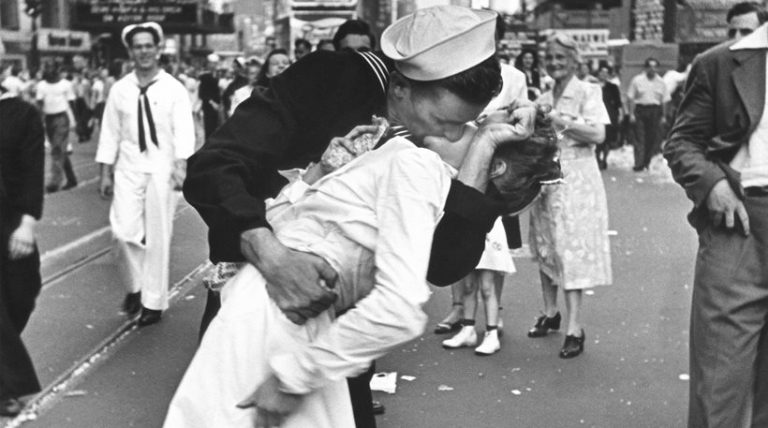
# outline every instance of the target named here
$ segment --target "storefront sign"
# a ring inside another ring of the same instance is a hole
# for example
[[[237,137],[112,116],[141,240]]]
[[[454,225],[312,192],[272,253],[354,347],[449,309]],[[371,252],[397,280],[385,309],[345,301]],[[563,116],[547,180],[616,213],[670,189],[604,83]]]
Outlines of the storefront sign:
[[[50,51],[65,52],[88,52],[91,48],[91,41],[89,32],[49,29],[38,29],[37,47],[42,52]]]
[[[608,49],[609,29],[557,29],[558,32],[567,34],[577,42],[580,53],[584,57],[599,57],[608,55]],[[541,32],[543,36],[547,37],[555,31],[553,30],[545,30]]]
[[[110,2],[93,1],[86,3],[74,3],[73,8],[74,13],[72,18],[73,24],[85,26],[92,25],[115,24],[124,25],[149,21],[160,22],[164,24],[195,24],[197,21],[198,3],[183,1],[166,1],[147,3]]]
[[[329,7],[354,8],[357,6],[358,0],[291,0],[291,8],[327,8]]]

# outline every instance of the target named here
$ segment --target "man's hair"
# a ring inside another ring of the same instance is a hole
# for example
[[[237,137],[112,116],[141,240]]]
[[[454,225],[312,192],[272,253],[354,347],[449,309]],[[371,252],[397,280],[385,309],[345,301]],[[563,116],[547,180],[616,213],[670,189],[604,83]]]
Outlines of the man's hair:
[[[333,37],[332,42],[336,50],[341,50],[340,44],[341,40],[348,35],[353,34],[367,36],[370,41],[371,49],[376,49],[376,40],[372,32],[368,23],[362,20],[351,19],[346,21],[341,25],[339,27]]]
[[[151,35],[153,39],[155,45],[159,45],[160,41],[160,35],[152,28],[147,26],[143,26],[139,25],[130,30],[126,35],[125,38],[129,46],[133,47],[133,39],[136,34],[143,33],[147,33]]]
[[[557,135],[552,125],[552,121],[544,107],[538,107],[534,133],[528,140],[499,145],[494,154],[494,158],[504,161],[507,167],[503,175],[494,180],[494,187],[498,194],[503,214],[517,213],[526,208],[540,194],[543,184],[561,179],[562,175],[561,167],[557,156],[558,150]]]
[[[763,5],[754,1],[747,1],[734,4],[727,13],[726,22],[730,23],[733,17],[752,13],[756,13],[759,23],[762,24],[768,20],[768,13]]]
[[[294,42],[294,46],[296,47],[303,46],[309,50],[311,50],[312,46],[310,42],[307,40],[303,38],[297,38]]]
[[[660,64],[660,63],[656,58],[652,57],[649,57],[645,60],[644,65],[646,67],[650,67],[650,63],[653,62],[655,62],[658,67]]]
[[[426,89],[438,87],[444,88],[456,95],[463,100],[475,104],[486,104],[499,93],[502,83],[500,67],[498,59],[493,55],[480,63],[466,70],[459,73],[442,79],[431,81],[417,81],[404,77],[415,90]]]

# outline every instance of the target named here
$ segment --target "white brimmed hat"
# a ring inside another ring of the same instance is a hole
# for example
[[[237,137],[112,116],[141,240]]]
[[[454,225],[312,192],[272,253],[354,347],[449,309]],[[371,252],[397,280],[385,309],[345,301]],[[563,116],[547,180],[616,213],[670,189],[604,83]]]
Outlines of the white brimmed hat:
[[[384,54],[395,61],[396,68],[406,77],[418,81],[429,81],[442,79],[462,72],[484,61],[495,53],[496,12],[449,5],[432,7],[419,10],[396,21],[383,32],[381,39],[381,47]]]
[[[130,48],[130,42],[128,38],[134,31],[140,29],[144,31],[148,31],[153,33],[157,36],[158,40],[158,45],[162,45],[164,40],[164,34],[162,29],[160,25],[154,22],[144,22],[146,23],[132,24],[127,26],[122,30],[121,37],[122,41],[126,48]]]

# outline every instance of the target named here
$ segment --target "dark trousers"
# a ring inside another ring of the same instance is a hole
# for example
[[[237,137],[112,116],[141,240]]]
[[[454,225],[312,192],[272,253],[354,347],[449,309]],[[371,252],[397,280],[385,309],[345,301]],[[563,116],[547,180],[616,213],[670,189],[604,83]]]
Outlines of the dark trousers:
[[[0,257],[0,399],[15,398],[35,393],[40,391],[40,385],[28,352],[22,341],[21,334],[31,315],[35,304],[35,300],[41,289],[40,264],[39,257],[37,250],[31,255],[19,260],[10,260],[7,256],[7,251],[3,248]],[[2,243],[5,248],[8,240],[3,238]]]
[[[93,111],[88,106],[84,98],[77,98],[74,103],[75,109],[74,113],[76,120],[76,132],[81,143],[90,140],[92,129],[89,124],[90,120],[93,116]]]
[[[699,238],[700,247],[697,255],[692,306],[690,336],[690,397],[688,427],[693,428],[732,427],[768,427],[768,196],[746,198],[745,203],[748,212],[751,232],[747,238],[740,231],[732,232],[720,226],[706,226],[701,232]]]
[[[219,120],[219,112],[214,108],[206,103],[204,103],[202,108],[205,136],[206,138],[210,136],[220,125]]]
[[[370,382],[375,370],[375,362],[367,371],[356,377],[347,379],[354,416],[355,424],[357,428],[376,428],[375,415],[373,414],[372,397],[372,393],[370,389]],[[208,290],[206,305],[201,322],[200,333],[201,340],[210,323],[218,312],[221,306],[220,294]]]
[[[636,120],[635,127],[635,139],[634,146],[635,168],[644,168],[649,166],[651,158],[659,151],[661,138],[661,129],[662,107],[653,105],[637,105],[635,108],[635,116]]]
[[[45,115],[45,125],[46,133],[51,147],[50,151],[51,159],[51,170],[50,181],[47,186],[58,188],[62,183],[62,175],[64,175],[67,184],[73,184],[77,182],[67,150],[68,140],[70,129],[70,124],[69,119],[66,113],[58,113],[60,114]]]

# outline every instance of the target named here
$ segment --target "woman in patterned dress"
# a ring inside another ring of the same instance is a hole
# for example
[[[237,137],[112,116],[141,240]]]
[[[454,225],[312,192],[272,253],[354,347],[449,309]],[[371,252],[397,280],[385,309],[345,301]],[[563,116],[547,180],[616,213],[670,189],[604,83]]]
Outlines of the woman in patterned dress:
[[[547,71],[555,80],[554,88],[540,97],[536,103],[551,106],[553,124],[560,135],[559,147],[564,179],[562,183],[546,186],[540,198],[534,205],[531,213],[530,242],[531,250],[539,265],[544,306],[543,312],[527,335],[533,338],[546,336],[549,331],[559,329],[561,318],[557,308],[557,288],[563,288],[566,303],[567,317],[565,342],[559,354],[560,358],[571,358],[583,353],[585,336],[581,321],[582,290],[612,283],[610,248],[607,234],[608,214],[604,187],[594,155],[595,145],[602,143],[605,136],[605,125],[611,123],[602,100],[600,87],[580,80],[575,77],[579,56],[575,41],[566,35],[556,33],[548,40],[546,55]]]

